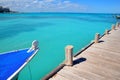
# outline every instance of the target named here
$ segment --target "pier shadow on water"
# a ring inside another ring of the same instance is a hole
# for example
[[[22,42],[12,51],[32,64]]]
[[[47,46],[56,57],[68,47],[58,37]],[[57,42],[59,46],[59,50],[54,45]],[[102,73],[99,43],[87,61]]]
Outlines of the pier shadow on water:
[[[80,58],[79,58],[73,61],[73,65],[75,65],[83,62],[87,60],[86,58],[82,57]]]

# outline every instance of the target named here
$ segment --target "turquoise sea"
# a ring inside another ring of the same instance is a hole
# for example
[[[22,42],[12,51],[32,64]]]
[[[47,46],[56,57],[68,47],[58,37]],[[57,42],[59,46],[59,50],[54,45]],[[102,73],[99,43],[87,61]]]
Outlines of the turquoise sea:
[[[20,72],[19,76],[19,80],[39,80],[55,68],[61,63],[64,61],[65,57],[65,46],[69,45],[73,45],[74,47],[74,54],[82,48],[84,47],[91,42],[94,38],[95,33],[98,33],[103,34],[105,30],[106,29],[110,29],[112,24],[115,24],[117,21],[113,14],[98,14],[92,13],[88,14],[84,13],[19,13],[15,14],[0,14],[0,53],[18,49],[21,49],[31,47],[31,44],[33,40],[38,40],[39,42],[39,47],[40,49],[38,53],[37,54],[27,66]]]

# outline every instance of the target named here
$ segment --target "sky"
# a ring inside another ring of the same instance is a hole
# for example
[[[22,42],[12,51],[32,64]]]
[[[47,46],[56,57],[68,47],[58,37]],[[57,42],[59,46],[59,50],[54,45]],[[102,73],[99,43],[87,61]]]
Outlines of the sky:
[[[25,12],[74,12],[89,13],[120,13],[120,0],[0,0],[0,6],[7,7],[8,7],[12,10],[14,11]]]

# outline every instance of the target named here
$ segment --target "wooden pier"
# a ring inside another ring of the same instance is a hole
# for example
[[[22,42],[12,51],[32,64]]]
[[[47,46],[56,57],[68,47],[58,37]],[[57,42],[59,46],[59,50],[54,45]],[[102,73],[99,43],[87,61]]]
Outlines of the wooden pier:
[[[94,38],[96,39],[90,47],[89,47],[76,56],[73,57],[73,62],[71,62],[71,56],[69,56],[69,58],[70,62],[65,62],[65,64],[62,64],[60,68],[60,65],[59,68],[52,72],[52,74],[50,74],[43,78],[43,80],[75,80],[120,80],[120,26],[116,26],[118,27],[112,28],[112,30],[110,32],[106,31],[104,36],[98,41],[95,41],[98,40],[98,36]],[[72,46],[67,48],[66,54],[72,54],[72,50],[73,48]],[[68,51],[69,50],[71,51]]]

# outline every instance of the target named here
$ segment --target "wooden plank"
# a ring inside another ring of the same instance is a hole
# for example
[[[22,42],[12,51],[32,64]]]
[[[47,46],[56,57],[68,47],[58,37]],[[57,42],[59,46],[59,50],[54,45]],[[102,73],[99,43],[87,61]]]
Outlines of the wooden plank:
[[[106,58],[107,56],[109,57],[109,56],[114,56],[118,58],[120,57],[120,55],[119,52],[114,52],[114,51],[111,51],[103,48],[95,47],[94,46],[89,47],[85,52],[83,52],[83,54],[82,54],[77,57],[82,56],[82,55],[87,55],[87,54],[90,54],[88,52],[93,52],[96,53],[96,55],[99,55],[100,54],[100,55],[105,55]],[[100,53],[98,54],[98,53]]]
[[[93,45],[94,47],[102,49],[107,50],[111,52],[111,51],[114,52],[120,53],[120,52],[119,48],[118,48],[113,45],[114,46],[110,46],[102,44],[97,44]]]
[[[68,80],[68,79],[58,74],[55,75],[55,76],[48,80]]]
[[[69,80],[88,80],[80,76],[76,75],[73,73],[67,70],[63,69],[57,73],[62,76],[63,76]]]
[[[120,54],[115,52],[112,52],[107,50],[101,49],[94,47],[95,48],[91,47],[90,48],[86,50],[84,54],[83,52],[83,56],[85,53],[89,55],[90,55],[90,53],[95,55],[98,56],[99,56],[110,59],[111,60],[113,60],[119,63],[120,63],[119,60],[120,62]],[[81,54],[81,55],[82,55],[82,54]]]
[[[112,55],[108,56],[108,53],[102,54],[98,54],[101,52],[94,53],[96,52],[90,52],[92,51],[88,52],[90,56],[99,58],[100,59],[111,62],[111,63],[115,63],[120,64],[120,62],[117,61],[120,61],[120,58],[116,58],[120,56],[116,56]],[[97,54],[97,55],[96,56],[96,54]],[[119,66],[120,66],[120,65],[119,64]]]
[[[95,80],[93,79],[98,80],[100,80],[104,78],[96,74],[86,71],[80,70],[74,67],[69,68],[71,67],[65,67],[64,69],[69,71],[84,78],[90,80]],[[94,77],[91,77],[92,76]]]
[[[120,42],[120,40],[117,36],[116,38],[112,37],[106,35],[106,36],[99,40],[103,40],[107,42],[108,41],[116,42],[116,43]]]
[[[81,65],[77,64],[79,65],[75,65],[75,69],[76,68],[79,70],[87,71],[88,72],[96,74],[102,77],[103,77],[105,78],[100,80],[105,80],[112,79],[110,80],[119,79],[120,78],[120,74],[115,72],[115,71],[108,69],[104,67],[105,63],[103,66],[99,66],[99,64],[95,65],[97,64],[93,64],[91,63],[87,62],[83,64],[82,62]],[[94,76],[90,76],[88,77],[92,77]]]
[[[100,58],[92,56],[89,56],[88,60],[89,58],[88,63],[90,63],[96,65],[102,68],[103,68],[104,65],[104,68],[114,70],[117,72],[120,72],[120,65],[116,63],[109,61],[108,61],[103,58],[100,59]],[[106,64],[106,65],[105,66],[105,64]]]

